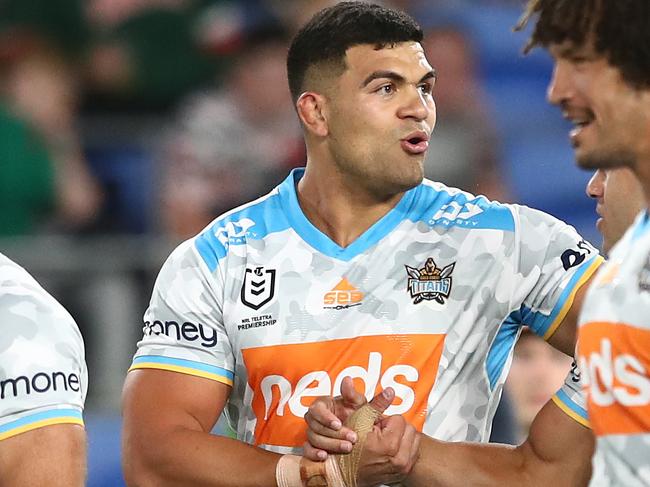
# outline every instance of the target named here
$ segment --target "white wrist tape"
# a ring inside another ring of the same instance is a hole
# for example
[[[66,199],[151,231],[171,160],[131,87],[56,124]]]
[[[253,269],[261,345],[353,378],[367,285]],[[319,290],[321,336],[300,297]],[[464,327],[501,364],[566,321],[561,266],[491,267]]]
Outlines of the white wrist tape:
[[[278,487],[303,487],[300,470],[300,461],[302,457],[294,455],[283,455],[276,466],[276,480]]]
[[[276,467],[276,480],[279,487],[357,487],[357,477],[360,460],[367,434],[371,431],[377,419],[381,418],[381,413],[366,404],[350,416],[345,425],[357,433],[358,439],[349,454],[329,455],[325,462],[313,462],[302,457],[294,455],[282,455]]]
[[[325,462],[313,462],[302,457],[294,455],[283,455],[280,459],[276,467],[276,480],[278,487],[347,487],[343,480],[338,462],[333,456],[329,456]]]

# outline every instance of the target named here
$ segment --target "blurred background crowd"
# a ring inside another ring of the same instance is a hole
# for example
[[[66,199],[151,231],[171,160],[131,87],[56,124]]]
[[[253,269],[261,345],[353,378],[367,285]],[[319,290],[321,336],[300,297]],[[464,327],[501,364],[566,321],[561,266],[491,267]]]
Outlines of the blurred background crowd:
[[[334,0],[0,0],[0,251],[21,264],[73,313],[85,337],[90,377],[87,418],[90,441],[90,486],[119,486],[119,400],[122,381],[141,332],[140,322],[157,272],[169,251],[224,211],[270,190],[294,167],[304,165],[305,151],[286,83],[285,58],[289,40],[304,21]],[[557,109],[548,106],[544,96],[552,65],[545,53],[520,54],[527,35],[511,32],[523,8],[519,0],[386,0],[380,3],[410,11],[426,30],[425,50],[439,77],[434,91],[439,117],[426,162],[427,177],[502,201],[517,202],[543,209],[567,221],[597,245],[593,206],[583,192],[589,174],[575,170],[566,127]],[[510,396],[517,425],[511,439],[524,435],[530,409],[538,408],[560,383],[569,364],[533,337],[525,336],[515,357]],[[562,372],[549,373],[557,362]]]

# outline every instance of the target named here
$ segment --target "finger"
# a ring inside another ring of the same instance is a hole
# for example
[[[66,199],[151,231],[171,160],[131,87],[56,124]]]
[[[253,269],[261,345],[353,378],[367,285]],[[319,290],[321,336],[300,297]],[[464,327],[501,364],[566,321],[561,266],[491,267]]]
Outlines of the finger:
[[[330,438],[349,441],[353,443],[357,441],[357,434],[349,428],[345,426],[335,429],[327,426],[318,421],[313,420],[308,411],[308,413],[304,416],[308,426],[308,431],[314,432],[313,434]]]
[[[328,454],[326,451],[313,447],[309,442],[305,442],[303,446],[303,456],[313,461],[323,461],[327,459]]]
[[[319,398],[311,405],[305,415],[305,419],[310,428],[315,428],[317,424],[330,428],[334,430],[338,430],[343,426],[341,421],[332,410],[333,404],[331,398]]]
[[[311,429],[307,431],[307,441],[313,448],[323,450],[326,452],[336,454],[349,453],[352,449],[352,443],[349,441],[321,435],[316,433]]]
[[[395,392],[393,388],[388,387],[374,397],[369,403],[373,408],[382,413],[391,405],[395,398]]]
[[[399,435],[400,439],[404,432],[404,431],[408,424],[402,415],[392,415],[390,416],[385,416],[380,419],[378,423],[379,428],[383,435],[388,435],[390,436]]]
[[[343,379],[341,386],[341,395],[344,401],[347,405],[351,406],[355,409],[357,409],[365,404],[366,404],[367,400],[364,395],[357,391],[354,387],[354,383],[351,377],[348,376]]]

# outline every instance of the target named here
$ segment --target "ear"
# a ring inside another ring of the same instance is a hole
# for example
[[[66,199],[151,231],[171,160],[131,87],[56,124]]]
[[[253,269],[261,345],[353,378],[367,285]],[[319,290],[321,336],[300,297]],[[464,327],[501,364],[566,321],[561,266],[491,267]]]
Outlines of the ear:
[[[296,103],[297,112],[303,124],[308,131],[313,134],[320,137],[326,137],[329,133],[329,129],[327,119],[327,102],[324,96],[314,92],[305,92],[299,98]]]

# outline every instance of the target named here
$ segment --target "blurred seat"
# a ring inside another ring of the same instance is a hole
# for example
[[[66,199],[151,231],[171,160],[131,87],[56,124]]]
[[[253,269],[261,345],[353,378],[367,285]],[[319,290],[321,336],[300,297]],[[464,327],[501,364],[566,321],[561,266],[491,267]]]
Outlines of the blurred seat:
[[[118,413],[113,415],[103,414],[84,414],[88,441],[88,472],[87,487],[126,487],[122,474],[120,454],[120,441],[121,419]]]
[[[106,194],[104,213],[101,217],[103,232],[117,233],[142,234],[151,229],[152,197],[154,172],[151,154],[143,148],[134,145],[96,146],[86,149],[86,155],[88,162],[103,188]]]
[[[513,192],[515,201],[541,210],[551,214],[572,225],[587,238],[593,238],[595,217],[594,204],[585,194],[585,186],[592,173],[579,169],[576,165],[573,151],[570,146],[568,138],[568,126],[565,130],[551,129],[542,133],[534,130],[522,131],[505,139],[505,166],[509,184]]]

